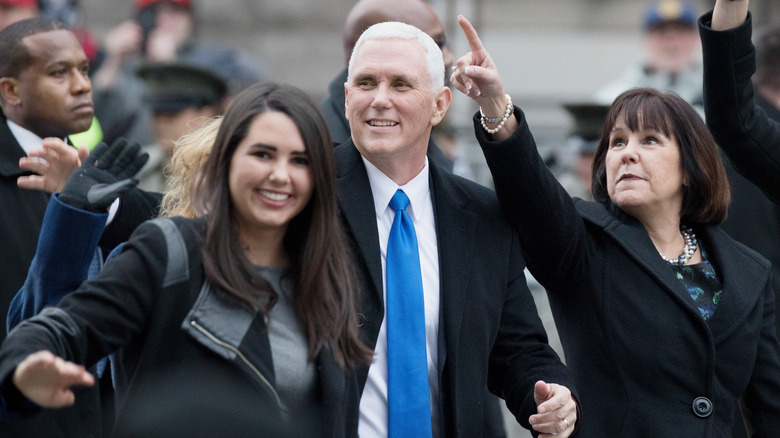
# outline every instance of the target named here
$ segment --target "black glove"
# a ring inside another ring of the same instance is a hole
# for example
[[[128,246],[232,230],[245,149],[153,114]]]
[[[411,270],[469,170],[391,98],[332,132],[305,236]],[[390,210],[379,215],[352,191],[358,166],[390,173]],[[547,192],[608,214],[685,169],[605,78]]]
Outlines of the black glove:
[[[59,197],[61,201],[76,208],[93,212],[104,213],[115,199],[122,193],[135,186],[138,182],[133,177],[143,166],[149,158],[148,153],[142,153],[139,144],[119,137],[110,147],[103,143],[97,146],[66,183]]]

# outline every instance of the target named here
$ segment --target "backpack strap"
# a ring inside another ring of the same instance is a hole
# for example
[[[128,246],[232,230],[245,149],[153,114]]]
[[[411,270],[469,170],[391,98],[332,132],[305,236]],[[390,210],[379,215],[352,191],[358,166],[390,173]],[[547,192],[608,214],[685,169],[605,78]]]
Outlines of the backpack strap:
[[[168,258],[162,288],[184,281],[188,281],[190,276],[187,248],[181,233],[175,223],[169,218],[160,218],[150,221],[161,229],[165,238],[166,242]]]

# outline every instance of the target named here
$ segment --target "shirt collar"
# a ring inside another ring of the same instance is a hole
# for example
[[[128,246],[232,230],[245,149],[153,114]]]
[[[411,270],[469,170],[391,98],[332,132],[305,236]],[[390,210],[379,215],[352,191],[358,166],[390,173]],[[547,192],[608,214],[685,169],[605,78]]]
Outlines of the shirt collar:
[[[365,158],[361,156],[365,165],[374,200],[376,217],[382,217],[389,207],[389,203],[395,193],[399,188],[403,190],[410,200],[410,208],[407,209],[407,213],[415,220],[415,211],[419,213],[423,211],[425,202],[429,202],[429,168],[427,155],[425,159],[425,164],[422,170],[411,180],[406,184],[400,187],[380,170]]]
[[[9,129],[19,144],[28,156],[30,152],[35,149],[41,148],[42,144],[42,138],[25,128],[8,119],[6,119]],[[67,137],[63,140],[67,143]]]

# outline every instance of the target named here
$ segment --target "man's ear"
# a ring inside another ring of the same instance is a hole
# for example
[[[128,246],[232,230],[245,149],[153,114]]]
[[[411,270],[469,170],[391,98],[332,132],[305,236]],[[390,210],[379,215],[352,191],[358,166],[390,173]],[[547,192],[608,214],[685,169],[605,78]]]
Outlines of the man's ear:
[[[434,104],[435,106],[433,115],[430,123],[432,127],[440,123],[443,119],[451,103],[452,98],[451,91],[448,87],[442,87],[435,93],[434,98]]]
[[[18,82],[17,78],[8,77],[0,78],[0,95],[5,103],[9,105],[18,105],[20,102]]]
[[[345,117],[348,121],[348,110],[347,112],[348,106],[348,97],[349,91],[348,84],[346,81],[344,84],[345,104]]]

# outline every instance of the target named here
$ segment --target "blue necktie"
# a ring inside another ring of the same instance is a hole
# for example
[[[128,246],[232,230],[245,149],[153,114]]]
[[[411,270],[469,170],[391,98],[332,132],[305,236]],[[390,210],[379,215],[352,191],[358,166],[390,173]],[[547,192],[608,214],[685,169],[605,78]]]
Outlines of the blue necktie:
[[[430,398],[427,365],[424,303],[421,272],[416,234],[412,220],[405,211],[411,201],[399,188],[389,203],[395,214],[388,241],[386,264],[386,279],[388,394],[388,438],[421,437],[431,437]]]

